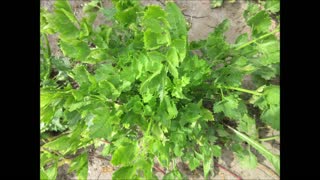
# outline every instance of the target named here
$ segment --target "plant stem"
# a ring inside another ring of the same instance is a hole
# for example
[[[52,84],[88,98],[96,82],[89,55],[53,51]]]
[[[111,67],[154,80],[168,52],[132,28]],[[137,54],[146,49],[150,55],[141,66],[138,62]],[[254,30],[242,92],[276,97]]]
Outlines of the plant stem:
[[[47,148],[41,147],[40,146],[40,151],[41,151],[53,154],[57,155],[58,157],[62,157],[64,156],[60,153],[56,151],[45,149]]]
[[[221,93],[223,99],[224,97],[224,95],[222,89],[220,87],[220,91]]]
[[[246,43],[236,48],[235,49],[235,50],[239,50],[251,44],[256,42],[257,41],[267,37],[270,35],[275,34],[273,33],[279,32],[280,29],[278,28],[273,31],[269,33],[263,35],[258,38],[257,38]]]
[[[45,39],[46,44],[47,48],[46,46],[47,50],[47,58],[50,58],[51,56],[51,50],[49,42],[47,35],[43,35]]]
[[[246,89],[234,87],[225,86],[221,86],[221,88],[229,89],[233,90],[237,90],[238,91],[247,93],[260,96],[263,94],[255,91],[254,91]]]
[[[47,67],[48,65],[48,70],[45,76],[45,79],[49,79],[50,77],[52,63],[51,65],[51,51],[49,41],[47,35],[43,34],[42,36],[43,36],[45,43],[46,44],[42,46],[46,46],[46,48],[44,47],[42,47],[42,49],[45,53],[44,54],[44,59],[46,62]]]
[[[219,58],[220,58],[221,55],[223,55],[223,52],[221,52],[213,59],[216,60]]]
[[[270,136],[272,137],[262,138],[258,140],[260,141],[268,141],[278,139],[281,137],[278,135],[276,136]]]
[[[106,144],[110,144],[112,143],[103,139],[100,139],[100,141]]]
[[[147,128],[146,135],[149,135],[150,134],[150,130],[153,122],[153,119],[151,118]]]

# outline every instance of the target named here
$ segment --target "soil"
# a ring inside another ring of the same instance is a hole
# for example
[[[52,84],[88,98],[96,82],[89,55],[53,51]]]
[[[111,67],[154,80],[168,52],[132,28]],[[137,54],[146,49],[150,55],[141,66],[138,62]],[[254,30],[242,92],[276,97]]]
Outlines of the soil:
[[[214,28],[217,25],[225,19],[230,19],[230,27],[226,34],[227,41],[232,42],[241,34],[246,33],[250,34],[250,29],[246,24],[242,16],[247,4],[245,0],[238,0],[234,3],[229,3],[226,0],[221,8],[211,9],[210,4],[210,0],[174,0],[182,10],[191,27],[189,31],[189,41],[204,39]],[[215,175],[209,179],[221,180],[222,179],[238,179],[234,174],[244,179],[279,179],[270,163],[264,157],[257,153],[259,165],[256,169],[249,170],[241,167],[236,159],[231,152],[226,149],[223,149],[222,157],[216,161],[220,166],[215,168]],[[111,165],[110,161],[111,157],[106,158],[99,156],[99,152],[101,152],[101,148],[97,148],[90,156],[88,179],[95,179],[104,180],[111,179],[113,171],[117,168]],[[179,169],[191,179],[204,179],[202,175],[202,171],[201,169],[191,172],[182,163],[178,163]],[[82,6],[90,0],[70,0],[71,5],[77,18],[82,18]],[[280,140],[274,140],[261,143],[275,154],[280,154]],[[60,167],[57,179],[64,180],[76,179],[75,174],[67,174],[68,166],[66,165]],[[53,35],[49,37],[49,39],[51,48],[54,55],[59,56],[62,54],[57,45],[57,37]],[[267,127],[259,132],[262,137],[279,135],[279,132]],[[54,0],[41,0],[41,6],[51,11]],[[153,4],[162,5],[165,0],[141,0],[143,5]],[[98,16],[95,25],[107,23],[103,18]],[[244,80],[245,86],[251,87],[250,77],[246,77]],[[104,7],[110,7],[110,0],[103,0]],[[157,176],[162,179],[164,173],[156,172]]]

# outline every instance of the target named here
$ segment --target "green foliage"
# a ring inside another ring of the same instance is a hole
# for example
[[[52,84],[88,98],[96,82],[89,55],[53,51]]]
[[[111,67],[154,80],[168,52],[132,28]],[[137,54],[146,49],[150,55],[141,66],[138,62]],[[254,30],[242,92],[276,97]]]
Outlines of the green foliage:
[[[280,0],[272,0],[270,1],[266,1],[264,7],[266,10],[271,12],[272,13],[276,13],[280,11]]]
[[[242,167],[244,167],[250,169],[256,168],[257,164],[257,157],[251,152],[249,148],[247,149],[243,149],[243,147],[239,144],[234,144],[234,146],[232,148],[236,155],[236,156],[240,162]]]
[[[262,110],[262,113],[260,117],[262,121],[264,121],[275,129],[280,130],[280,96],[279,98],[280,91],[280,87],[278,86],[273,85],[266,87],[262,87],[259,89],[263,89],[263,93],[260,97],[254,95],[250,101],[252,103],[260,109]]]
[[[217,8],[222,6],[224,2],[224,0],[211,0],[211,7],[213,8]],[[227,0],[227,2],[231,3],[235,3],[237,1],[235,0]]]
[[[88,175],[88,157],[87,153],[82,153],[84,154],[80,155],[73,159],[73,160],[70,165],[69,172],[75,171],[78,178],[79,179],[86,179]]]
[[[274,154],[269,151],[262,145],[256,141],[252,139],[244,134],[228,126],[239,138],[245,141],[254,148],[258,151],[267,159],[272,163],[277,173],[280,173],[280,158],[279,156]],[[247,158],[250,159],[248,166],[251,166],[254,160],[250,157]]]
[[[164,8],[154,5],[142,7],[138,1],[114,0],[112,9],[105,9],[98,0],[93,0],[83,6],[84,16],[80,19],[75,18],[68,0],[56,0],[53,13],[41,8],[40,20],[41,44],[40,58],[41,78],[40,110],[41,130],[41,164],[40,171],[41,179],[56,179],[58,167],[66,163],[70,164],[69,172],[74,172],[79,179],[87,179],[88,171],[89,147],[104,145],[102,156],[112,155],[111,163],[119,168],[112,175],[113,179],[157,179],[153,168],[155,163],[167,169],[164,179],[186,179],[185,175],[180,172],[175,163],[178,158],[188,165],[191,171],[201,167],[206,178],[213,173],[214,159],[221,156],[222,147],[231,142],[232,148],[243,167],[254,168],[258,160],[249,148],[245,149],[241,142],[246,142],[273,163],[277,171],[279,170],[279,157],[266,150],[258,141],[259,133],[254,114],[249,107],[253,105],[259,109],[258,118],[278,131],[280,127],[279,106],[280,87],[271,83],[274,77],[279,76],[279,39],[274,35],[277,31],[270,32],[271,19],[270,14],[278,11],[276,3],[265,3],[265,10],[259,10],[256,5],[250,4],[244,16],[252,30],[251,40],[247,34],[240,35],[234,43],[227,42],[224,34],[228,29],[230,21],[226,20],[222,22],[209,35],[207,39],[197,42],[188,42],[187,23],[178,6],[172,2],[167,2]],[[58,34],[58,43],[63,57],[52,56],[48,39],[53,34]],[[242,88],[242,79],[248,75],[252,76],[258,88],[251,90]],[[111,24],[92,25],[99,14],[105,17]],[[194,54],[194,50],[202,51],[201,55]],[[230,121],[233,127],[228,128]],[[54,132],[59,135],[53,136]]]
[[[216,8],[222,6],[223,2],[223,0],[211,0],[211,6],[212,8]]]

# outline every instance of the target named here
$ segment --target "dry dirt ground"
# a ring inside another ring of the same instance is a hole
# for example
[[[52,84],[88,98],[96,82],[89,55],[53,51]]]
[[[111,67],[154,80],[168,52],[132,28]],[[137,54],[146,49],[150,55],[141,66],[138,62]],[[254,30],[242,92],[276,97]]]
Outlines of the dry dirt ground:
[[[191,24],[191,28],[189,31],[189,40],[194,40],[205,39],[209,33],[213,30],[215,26],[227,18],[231,21],[231,25],[226,34],[227,40],[231,42],[235,41],[236,37],[241,34],[247,32],[250,34],[250,30],[244,21],[242,16],[247,4],[245,0],[237,0],[236,3],[231,3],[225,2],[223,6],[219,8],[213,9],[210,8],[210,0],[174,0],[182,10],[187,20]],[[280,178],[276,175],[272,166],[265,158],[258,154],[258,159],[259,163],[258,168],[250,170],[242,168],[230,151],[224,149],[221,157],[218,161],[218,163],[225,168],[217,167],[215,169],[215,176],[209,178],[211,179],[220,180],[238,179],[229,172],[231,172],[237,175],[243,179],[264,179],[268,180]],[[92,152],[90,156],[89,171],[88,179],[95,179],[104,180],[111,179],[112,174],[116,167],[113,167],[109,161],[112,157],[104,158],[98,155],[102,148],[98,149]],[[81,19],[83,5],[90,0],[69,0],[77,17]],[[179,164],[179,169],[191,179],[204,179],[201,170],[193,172],[188,171],[182,164]],[[280,140],[274,140],[262,143],[270,150],[274,153],[280,154]],[[64,180],[77,179],[73,174],[67,174],[68,165],[64,165],[59,170],[58,180]],[[50,36],[49,40],[51,44],[52,52],[56,55],[62,55],[57,45],[57,40],[55,36]],[[267,128],[260,131],[261,136],[265,137],[268,136],[279,135],[279,132]],[[54,0],[41,0],[41,7],[51,10]],[[162,5],[163,0],[141,0],[143,5],[153,4]],[[96,23],[97,24],[106,23],[103,17],[98,17]],[[105,7],[110,7],[110,0],[103,0]],[[161,179],[164,174],[157,172],[158,177]]]

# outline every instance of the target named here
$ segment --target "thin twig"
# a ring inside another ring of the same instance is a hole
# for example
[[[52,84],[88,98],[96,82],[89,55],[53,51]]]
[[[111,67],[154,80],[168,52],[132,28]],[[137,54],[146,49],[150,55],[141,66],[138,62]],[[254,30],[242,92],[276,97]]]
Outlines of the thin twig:
[[[157,0],[157,2],[158,2],[163,6],[165,7],[166,6],[165,3],[160,0]]]
[[[197,19],[209,17],[207,16],[196,16],[190,15],[183,13],[183,15],[188,17]]]
[[[96,155],[96,154],[93,156],[101,160],[106,161],[110,161],[111,159],[100,155]]]
[[[258,168],[268,175],[270,176],[274,176],[272,177],[278,179],[279,177],[273,170],[266,166],[260,163],[258,163]]]
[[[100,141],[101,141],[107,144],[111,144],[112,143],[105,140],[101,139]]]
[[[215,28],[215,27],[208,24],[206,24],[207,26],[211,28]]]
[[[164,170],[163,170],[157,166],[155,165],[153,168],[160,172],[164,174],[166,174]]]
[[[242,178],[229,170],[223,166],[217,163],[216,164],[218,167],[223,169],[231,174],[239,180],[242,180]]]

